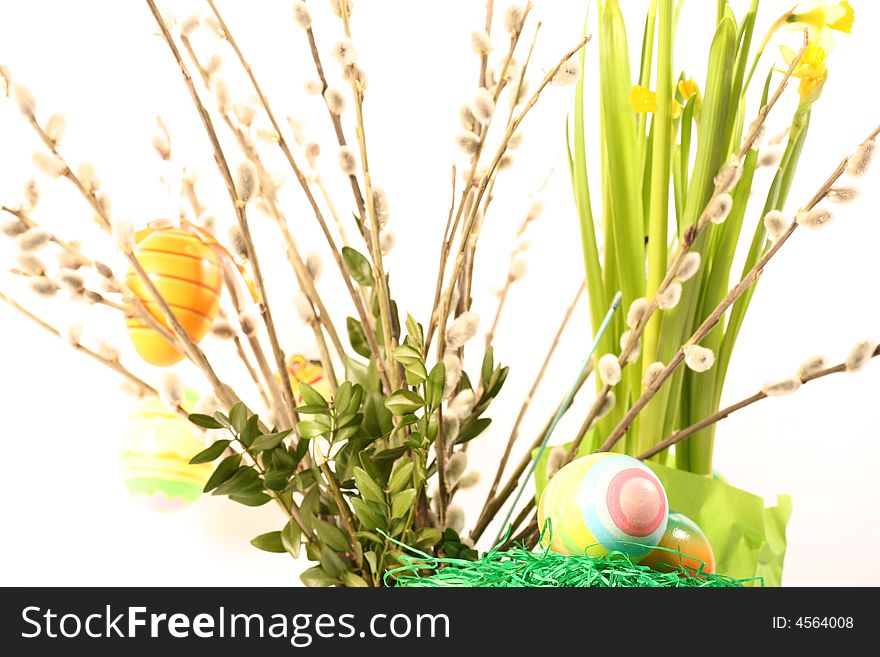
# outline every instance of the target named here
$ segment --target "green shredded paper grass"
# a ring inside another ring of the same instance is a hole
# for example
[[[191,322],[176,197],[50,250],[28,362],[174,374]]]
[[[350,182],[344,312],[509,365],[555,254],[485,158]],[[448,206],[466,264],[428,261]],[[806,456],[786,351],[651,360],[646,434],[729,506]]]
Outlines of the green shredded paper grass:
[[[571,588],[592,587],[644,587],[667,588],[683,587],[736,588],[753,582],[763,586],[762,578],[738,579],[723,575],[707,573],[681,566],[666,573],[633,563],[624,553],[614,552],[602,557],[564,555],[545,549],[531,550],[520,544],[503,551],[496,546],[474,561],[455,558],[434,557],[423,552],[398,543],[410,553],[399,557],[404,565],[385,573],[385,584],[398,587],[557,587]],[[688,556],[672,550],[667,550],[674,555]]]

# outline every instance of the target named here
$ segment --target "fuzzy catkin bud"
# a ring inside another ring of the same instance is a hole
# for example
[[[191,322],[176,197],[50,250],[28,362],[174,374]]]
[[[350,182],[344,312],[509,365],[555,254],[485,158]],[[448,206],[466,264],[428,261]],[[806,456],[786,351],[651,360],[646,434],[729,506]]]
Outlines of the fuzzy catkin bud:
[[[444,355],[445,377],[444,398],[450,397],[454,392],[460,380],[462,373],[462,364],[460,358],[453,352],[448,352]]]
[[[527,261],[522,257],[515,257],[512,261],[509,269],[508,276],[511,282],[518,282],[526,275],[527,269]]]
[[[472,470],[465,473],[458,481],[458,490],[465,490],[473,488],[478,484],[481,478],[479,471],[475,470]]]
[[[546,474],[548,480],[554,476],[559,470],[561,468],[567,453],[565,447],[560,445],[552,448],[548,455],[546,469]]]
[[[455,452],[449,459],[446,466],[446,481],[447,485],[451,486],[458,482],[464,473],[468,463],[467,455],[463,452]]]
[[[601,419],[608,415],[614,408],[616,401],[616,396],[613,391],[609,391],[602,400],[597,410],[596,418]]]
[[[664,362],[656,361],[647,366],[642,381],[644,387],[649,387],[654,383],[665,368]]]
[[[872,358],[877,347],[877,342],[871,339],[867,339],[858,342],[854,345],[848,354],[844,362],[847,371],[851,372],[855,372],[863,369]]]
[[[67,166],[63,160],[56,156],[38,151],[33,154],[32,160],[37,169],[46,175],[52,178],[57,178],[65,174],[67,170]]]
[[[452,530],[458,534],[463,531],[465,523],[465,515],[463,509],[457,505],[450,505],[446,511],[446,527]]]
[[[460,149],[466,154],[471,155],[475,153],[479,147],[480,139],[478,135],[470,131],[462,131],[456,138],[456,142]]]
[[[684,282],[692,278],[698,272],[701,265],[701,255],[697,252],[688,252],[683,256],[675,273],[675,279],[680,282]]]
[[[213,337],[223,340],[232,339],[236,334],[236,330],[228,320],[222,317],[218,317],[211,326],[210,333]]]
[[[828,367],[828,362],[826,356],[818,355],[810,358],[801,365],[798,371],[798,376],[801,380],[806,379]]]
[[[255,165],[249,160],[244,160],[237,166],[235,177],[235,189],[241,201],[247,203],[252,200],[259,192],[259,177]]]
[[[60,283],[69,290],[74,292],[78,292],[82,290],[84,286],[84,278],[79,272],[67,269],[64,269],[59,272],[58,277]]]
[[[343,173],[350,176],[355,174],[357,166],[357,160],[353,151],[348,147],[341,147],[338,152],[338,162]]]
[[[522,29],[524,17],[524,9],[519,5],[511,5],[505,12],[503,19],[503,24],[504,28],[508,33],[513,34],[517,33]]]
[[[120,352],[118,348],[111,344],[103,340],[99,340],[96,351],[103,359],[110,361],[116,361],[120,360]]]
[[[311,28],[311,16],[306,3],[301,0],[296,0],[293,4],[292,8],[294,19],[297,25],[304,30]]]
[[[304,84],[304,89],[307,94],[315,96],[319,95],[323,92],[324,86],[319,79],[308,79]]]
[[[446,333],[446,340],[449,347],[454,349],[462,346],[468,341],[475,336],[479,323],[479,316],[475,313],[471,311],[467,311],[454,320]]]
[[[131,250],[134,245],[134,227],[132,222],[125,218],[117,217],[112,220],[111,227],[112,235],[116,243],[118,249],[124,252]]]
[[[580,61],[573,57],[563,62],[553,78],[553,84],[560,86],[566,86],[572,84],[577,81],[581,74],[581,68]]]
[[[486,88],[480,88],[472,100],[469,107],[472,114],[479,123],[484,125],[489,122],[495,110],[495,103],[492,95]]]
[[[459,434],[460,428],[460,421],[457,416],[444,412],[443,415],[442,426],[443,444],[450,446],[453,445]]]
[[[736,185],[739,181],[741,177],[743,169],[741,162],[736,158],[732,158],[723,165],[714,179],[715,188],[722,192],[730,192]]]
[[[330,0],[331,9],[336,16],[342,19],[344,12],[350,17],[353,10],[353,4],[352,0]]]
[[[306,257],[305,264],[307,270],[315,283],[319,280],[323,267],[323,258],[316,252],[310,252]]]
[[[26,232],[28,229],[27,225],[23,222],[16,218],[13,218],[0,224],[0,232],[1,232],[8,237],[16,237]]]
[[[227,82],[221,77],[214,77],[211,82],[211,89],[216,101],[218,110],[221,114],[225,114],[229,111],[231,102],[229,88]]]
[[[729,193],[723,192],[714,197],[706,209],[706,217],[714,224],[721,224],[726,220],[733,206],[733,200]]]
[[[246,336],[251,337],[255,334],[258,326],[257,311],[253,308],[249,308],[242,311],[239,315],[239,321],[242,331]]]
[[[29,253],[37,251],[45,247],[51,239],[51,234],[40,228],[31,228],[20,234],[17,238],[17,245],[20,251],[24,253]]]
[[[45,264],[37,257],[29,253],[19,253],[16,257],[16,262],[21,269],[28,274],[36,276],[41,276],[45,274],[46,270]]]
[[[315,311],[309,301],[303,294],[298,294],[294,299],[294,305],[301,321],[306,324],[312,324],[316,319]]]
[[[870,140],[861,144],[852,156],[850,157],[846,167],[846,173],[853,177],[858,177],[864,174],[870,166],[876,149],[876,144],[875,140]]]
[[[340,90],[333,88],[327,88],[324,93],[324,98],[328,108],[334,115],[340,115],[344,112],[346,105],[345,97]]]
[[[471,43],[475,53],[482,56],[488,55],[492,49],[489,34],[484,30],[476,30],[471,33]]]
[[[94,165],[88,162],[81,163],[77,170],[77,176],[86,188],[93,191],[99,188],[100,182]]]
[[[772,167],[777,165],[781,159],[783,152],[779,149],[769,149],[761,152],[755,166],[759,168],[764,167]]]
[[[52,280],[44,276],[37,276],[31,278],[29,281],[29,285],[32,291],[38,295],[44,297],[52,297],[58,292],[59,286]]]
[[[44,127],[44,131],[49,138],[56,144],[63,138],[66,126],[66,121],[63,115],[57,113],[50,116]]]
[[[180,405],[183,399],[183,386],[180,377],[175,371],[171,370],[164,373],[161,379],[159,387],[159,393],[161,401],[169,407],[174,408]]]
[[[676,281],[672,281],[663,291],[658,291],[657,298],[657,304],[660,309],[666,310],[671,309],[677,306],[681,298],[682,292],[682,287],[680,283]]]
[[[714,365],[715,359],[715,355],[713,350],[695,344],[684,347],[684,360],[688,368],[695,372],[700,373],[708,371]]]
[[[833,217],[832,213],[827,208],[821,207],[815,207],[806,211],[802,211],[797,214],[795,219],[798,225],[808,229],[818,229],[823,227],[832,221]]]
[[[36,103],[34,96],[27,87],[19,84],[14,84],[12,88],[12,95],[19,110],[25,117],[33,117],[35,113]]]
[[[833,203],[842,204],[849,203],[857,199],[859,195],[859,191],[857,188],[848,186],[832,187],[828,192],[826,198]]]
[[[455,415],[460,421],[464,421],[470,414],[476,402],[476,398],[474,392],[469,389],[464,389],[457,394],[449,403],[447,410],[449,414]]]
[[[790,227],[790,222],[780,210],[772,210],[764,216],[763,222],[769,238],[774,241],[778,240]]]
[[[626,323],[629,328],[634,328],[641,322],[649,307],[649,302],[645,297],[640,297],[633,300],[628,310],[626,318]]]
[[[790,377],[772,382],[767,382],[762,386],[761,390],[766,396],[779,397],[788,395],[797,391],[801,385],[801,380],[796,377]]]
[[[394,232],[390,230],[384,230],[380,232],[379,241],[380,251],[383,256],[387,256],[394,248],[396,244],[396,236]]]
[[[373,208],[378,222],[381,227],[386,225],[390,217],[390,207],[386,192],[381,187],[374,187],[372,191],[373,203]]]
[[[355,63],[357,56],[356,51],[350,39],[346,38],[343,38],[336,43],[331,52],[332,57],[343,67],[347,67],[351,66]]]
[[[61,332],[62,339],[71,347],[78,347],[83,333],[83,327],[81,323],[77,322],[71,322],[65,326]]]
[[[635,362],[639,358],[641,351],[641,340],[639,337],[636,341],[625,362],[628,364]],[[626,330],[621,335],[619,343],[620,344],[621,352],[625,349],[629,343],[632,334],[632,330]]]
[[[602,383],[608,386],[613,386],[620,382],[622,374],[620,365],[616,356],[609,353],[602,356],[599,360],[597,366],[597,372]]]

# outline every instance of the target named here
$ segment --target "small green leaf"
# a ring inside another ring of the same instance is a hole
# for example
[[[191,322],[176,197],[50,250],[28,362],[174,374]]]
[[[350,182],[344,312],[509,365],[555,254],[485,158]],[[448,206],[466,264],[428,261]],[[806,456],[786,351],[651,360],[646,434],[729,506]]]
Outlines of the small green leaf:
[[[360,428],[359,424],[353,424],[353,425],[342,428],[335,432],[334,437],[334,441],[338,443],[350,439],[355,436],[360,432]]]
[[[321,394],[306,382],[299,382],[299,391],[305,403],[310,406],[320,406],[327,407],[327,402]]]
[[[282,542],[281,533],[280,531],[273,531],[257,536],[250,541],[253,546],[268,552],[279,553],[283,553],[286,551]]]
[[[212,415],[213,419],[222,425],[222,427],[228,428],[232,428],[228,417],[221,412],[217,411]]]
[[[370,476],[364,469],[355,466],[354,471],[355,484],[358,490],[365,499],[384,504],[386,503],[386,496],[384,490]]]
[[[241,462],[241,456],[238,454],[233,454],[223,459],[218,465],[206,483],[203,492],[210,492],[224,482],[236,472]]]
[[[222,454],[231,442],[230,440],[218,440],[208,447],[191,458],[189,463],[194,465],[197,464],[212,462]]]
[[[372,268],[367,258],[353,248],[345,246],[342,250],[342,254],[347,268],[352,278],[360,284],[365,286],[372,287],[374,283]]]
[[[319,566],[314,566],[303,572],[300,576],[301,581],[308,587],[327,587],[336,585],[340,583],[338,579],[328,574]]]
[[[481,373],[481,379],[485,387],[486,387],[492,374],[494,367],[494,349],[490,346],[486,351],[482,362]]]
[[[341,529],[329,522],[322,520],[317,520],[315,526],[318,537],[325,544],[332,549],[339,552],[343,552],[349,549],[349,544],[347,536]]]
[[[375,543],[379,545],[383,545],[384,543],[383,539],[377,535],[371,532],[367,531],[357,531],[352,535],[356,538],[369,541]]]
[[[445,367],[443,361],[439,361],[432,369],[427,379],[426,390],[427,403],[429,411],[438,408],[442,400],[446,380]]]
[[[391,394],[385,401],[384,405],[393,415],[402,415],[413,412],[423,407],[425,402],[417,393],[405,389],[401,389]]]
[[[280,432],[263,435],[254,440],[250,447],[250,451],[254,452],[258,452],[278,447],[281,443],[291,432],[290,429]]]
[[[247,496],[248,495],[257,493],[262,490],[262,482],[257,472],[252,468],[248,466],[240,466],[233,476],[229,478],[218,486],[213,493],[215,495],[230,495],[234,494]]]
[[[358,498],[352,498],[351,502],[357,517],[365,528],[370,529],[385,529],[385,520],[383,516],[362,499]]]
[[[439,529],[431,527],[425,527],[416,531],[412,546],[424,549],[428,547],[432,547],[438,543],[442,537],[442,533]]]
[[[324,425],[314,421],[307,421],[301,421],[297,423],[297,429],[299,434],[302,438],[311,439],[322,435],[328,432],[328,428]]]
[[[348,407],[352,399],[354,389],[351,383],[347,381],[345,381],[337,388],[333,397],[333,405],[336,410],[337,414],[345,415],[353,412],[357,409],[349,409]]]
[[[266,474],[263,481],[265,488],[275,491],[281,491],[286,488],[293,473],[292,468],[287,470],[275,470]]]
[[[394,494],[392,498],[392,518],[404,518],[409,512],[416,497],[416,489],[409,488]]]
[[[423,362],[419,360],[418,361],[414,361],[404,366],[407,385],[414,386],[419,385],[427,379],[427,371]]]
[[[369,587],[369,584],[360,576],[356,574],[349,571],[349,572],[344,573],[342,577],[343,583],[346,587],[354,588],[361,587]]]
[[[414,469],[414,465],[410,460],[399,464],[394,470],[389,481],[388,488],[390,493],[396,493],[404,489],[410,483],[412,475]]]
[[[298,525],[291,519],[281,531],[281,542],[287,552],[291,554],[294,558],[298,558],[301,549],[302,541],[301,542],[302,531]]]
[[[261,492],[255,492],[257,493],[237,494],[231,494],[227,497],[233,501],[246,506],[253,507],[261,506],[269,502],[272,499],[267,495]]]
[[[368,551],[364,553],[364,558],[370,566],[371,572],[378,573],[377,561],[377,557],[374,551]]]
[[[240,442],[246,447],[250,447],[254,441],[255,438],[260,434],[259,427],[259,417],[256,415],[252,415],[247,419],[239,436]]]
[[[363,328],[360,322],[349,316],[346,320],[346,325],[350,343],[354,351],[365,358],[371,358],[372,353],[367,342]]]
[[[456,443],[464,443],[469,441],[481,434],[491,423],[491,419],[487,418],[474,418],[461,427]]]
[[[402,345],[393,350],[393,354],[396,361],[403,365],[405,365],[422,360],[422,355],[418,350],[413,347],[405,345]]]
[[[312,405],[304,405],[296,408],[296,412],[301,415],[319,415],[317,414],[330,415],[330,409],[326,405],[322,406]]]
[[[239,433],[243,431],[247,420],[247,409],[242,402],[237,402],[231,407],[229,414],[229,422],[234,430]]]
[[[194,413],[188,416],[189,421],[197,426],[207,429],[221,429],[225,426],[219,422],[214,418],[207,415]]]

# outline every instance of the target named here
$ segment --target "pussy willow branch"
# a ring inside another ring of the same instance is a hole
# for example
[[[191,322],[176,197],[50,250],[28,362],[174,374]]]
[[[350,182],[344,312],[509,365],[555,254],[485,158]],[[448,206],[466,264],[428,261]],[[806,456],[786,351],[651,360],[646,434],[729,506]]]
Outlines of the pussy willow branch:
[[[50,240],[76,259],[80,263],[84,266],[93,267],[93,261],[83,254],[79,247],[70,242],[59,239],[56,235],[52,234]],[[0,210],[16,217],[20,221],[29,229],[40,227],[23,209],[9,207],[5,205],[0,205]]]
[[[340,359],[344,362],[347,358],[341,341],[332,322],[314,281],[303,260],[285,217],[278,206],[274,184],[270,175],[264,165],[257,149],[252,141],[235,121],[228,110],[218,106],[218,113],[234,136],[241,150],[256,168],[260,179],[260,194],[266,202],[269,213],[275,221],[285,241],[286,247],[285,252],[302,291],[311,304],[317,309],[315,313],[334,346]],[[206,87],[210,88],[211,76],[201,63],[188,37],[182,34],[181,41]],[[332,371],[332,361],[322,363],[326,371]],[[323,342],[323,337],[316,332],[316,339]]]
[[[369,236],[371,243],[373,275],[378,301],[387,368],[392,388],[396,388],[400,380],[400,369],[393,360],[393,350],[396,345],[391,320],[391,300],[386,277],[379,239],[380,228],[376,212],[366,140],[366,128],[363,112],[364,90],[352,64],[351,71],[351,85],[354,97],[354,103],[357,123],[356,130],[364,182],[364,192],[366,196],[367,219],[370,226]],[[339,0],[346,37],[351,38],[351,30],[349,18],[348,0]],[[381,354],[376,353],[376,360],[381,362]]]
[[[773,244],[740,281],[733,287],[693,334],[679,349],[671,361],[658,375],[620,421],[604,442],[599,451],[609,451],[628,431],[634,419],[684,360],[684,350],[689,346],[697,344],[717,325],[726,311],[759,277],[767,264],[797,229],[798,224],[795,219],[790,226]],[[808,202],[798,212],[808,212],[824,199],[834,184],[844,173],[850,156],[846,156]],[[873,141],[880,132],[879,126],[868,137],[866,141]]]
[[[269,397],[257,371],[251,362],[244,348],[244,344],[238,332],[231,339],[235,347],[237,355],[246,369],[254,384],[257,389],[258,393],[266,408],[271,408],[272,402]],[[227,313],[221,308],[219,315],[222,319],[228,320]]]
[[[285,218],[278,207],[274,185],[253,143],[233,119],[228,111],[218,107],[218,113],[236,138],[240,148],[256,168],[260,179],[260,194],[265,201],[270,214],[275,220],[286,243],[286,254],[297,278],[298,283],[319,322],[309,322],[322,353],[322,365],[334,390],[336,379],[332,361],[329,355],[321,328],[323,326],[333,342],[341,360],[345,363],[346,356],[338,336],[316,287],[314,279],[303,261]],[[183,45],[205,85],[209,88],[211,76],[201,64],[188,37],[182,35],[181,40]],[[273,375],[261,366],[269,387],[274,388],[273,397],[277,399],[278,384]],[[255,352],[262,349],[256,336],[249,336],[249,340],[258,360],[266,359]],[[237,303],[236,309],[240,314],[244,307]]]
[[[250,66],[218,10],[213,0],[207,0],[224,34],[224,38],[232,48],[245,71],[275,132],[278,145],[295,175],[329,244],[332,254],[360,317],[365,335],[371,350],[376,357],[376,367],[383,384],[389,393],[392,389],[382,357],[364,302],[359,292],[353,285],[347,268],[303,172],[296,162],[272,110]]]
[[[565,313],[558,329],[553,339],[542,364],[520,408],[512,428],[504,451],[498,465],[496,473],[486,499],[481,516],[493,499],[508,461],[513,446],[518,436],[520,425],[541,383],[559,344],[562,336],[574,312],[585,289],[585,285],[583,282]]]
[[[621,368],[625,368],[630,362],[630,357],[640,340],[651,318],[658,308],[659,299],[673,281],[684,258],[690,251],[697,239],[710,224],[708,210],[719,195],[725,190],[716,185],[699,218],[686,229],[666,274],[652,297],[642,317],[630,331],[629,337],[618,358],[618,362]],[[768,115],[783,93],[798,63],[805,53],[808,43],[808,38],[805,31],[803,46],[792,61],[768,102],[760,109],[736,155],[736,159],[740,164],[754,144]],[[564,463],[572,461],[582,441],[597,418],[599,412],[605,403],[612,386],[604,385],[597,396],[566,456]]]
[[[490,180],[506,151],[511,138],[527,115],[537,102],[542,92],[550,83],[558,72],[562,65],[583,48],[591,37],[585,36],[578,45],[563,56],[560,60],[546,75],[537,89],[514,120],[510,123],[492,160],[485,175],[481,181],[472,207],[463,228],[461,243],[449,281],[446,293],[440,302],[437,325],[438,333],[438,343],[437,350],[438,356],[442,357],[445,347],[445,326],[448,315],[454,285],[460,275],[463,264],[466,247],[475,223],[480,203]]]
[[[294,398],[289,377],[285,376],[286,368],[286,360],[279,343],[266,292],[259,261],[252,239],[246,213],[246,205],[239,196],[231,172],[209,113],[202,102],[179,50],[154,0],[146,0],[149,7],[176,62],[211,143],[218,168],[225,183],[237,216],[238,223],[254,275],[255,282],[260,296],[260,310],[269,338],[282,384],[285,406],[277,412],[297,436],[296,425],[297,417]]]
[[[479,201],[474,200],[477,167],[482,156],[492,116],[486,125],[480,127],[478,144],[470,162],[470,166],[455,216],[444,242],[439,265],[432,310],[425,343],[425,352],[429,351],[435,330],[439,325],[444,276],[453,242],[463,216],[473,207],[479,208]],[[498,98],[506,83],[505,73],[508,69],[521,35],[524,24],[532,7],[530,2],[525,8],[520,26],[511,36],[509,48],[502,65],[502,73],[493,96],[493,101],[497,103]],[[480,86],[485,88],[487,83],[485,67],[487,56],[482,56],[481,61]],[[492,6],[487,4],[487,23],[491,26]],[[457,277],[452,277],[449,289],[450,296],[457,282]],[[467,245],[462,236],[460,248],[466,250]],[[443,359],[443,349],[438,347],[438,359]]]
[[[479,85],[484,88],[487,86],[487,73],[489,53],[485,53],[480,55],[480,62]],[[493,19],[494,0],[487,0],[486,8],[485,31],[487,36],[491,36],[491,31]]]
[[[131,248],[124,248],[123,253],[138,278],[155,302],[185,355],[194,363],[207,378],[219,400],[229,407],[239,400],[230,387],[222,383],[201,349],[193,341],[156,287],[154,283],[135,256]],[[68,165],[58,150],[56,142],[44,131],[34,116],[30,115],[27,120],[48,149],[65,167],[61,175],[69,180],[95,212],[95,219],[99,226],[107,232],[113,232],[106,209],[97,196],[94,190],[84,184]]]
[[[311,25],[305,30],[311,54],[321,86],[322,99],[329,85],[328,85],[313,30]],[[362,227],[366,227],[366,210],[364,200],[356,174],[352,173],[349,177],[350,184],[355,201]],[[337,141],[341,149],[348,146],[343,130],[340,116],[331,111],[327,105],[328,114],[336,135]],[[368,247],[372,248],[371,241],[362,228],[362,232]],[[346,241],[343,234],[343,242]]]
[[[641,460],[648,459],[703,429],[712,425],[736,412],[768,397],[762,390],[722,409],[683,429],[677,431],[642,453],[635,457]],[[821,370],[799,379],[804,384],[830,375],[848,371],[844,362]],[[873,358],[880,356],[880,346],[878,345],[869,357]]]
[[[122,365],[118,360],[107,358],[77,342],[71,348],[86,355],[119,374],[145,394],[159,398],[158,390],[138,377]],[[61,332],[2,292],[0,292],[0,299],[12,308],[26,317],[46,331],[63,340]],[[172,408],[177,413],[186,419],[189,413],[179,405]]]
[[[494,189],[499,172],[497,170],[489,184],[481,210],[482,221],[478,222],[475,230],[468,244],[467,266],[465,277],[465,290],[461,295],[462,310],[469,309],[471,304],[473,273],[475,262],[475,255],[483,223],[488,213],[489,206],[494,197]],[[535,48],[542,23],[539,21],[536,26],[533,38],[530,45],[528,53],[521,69],[518,74],[518,81],[515,89],[511,90],[513,97],[510,104],[506,125],[510,124],[514,117],[515,111],[521,99],[526,74]],[[530,215],[517,231],[517,236],[521,235],[535,217]],[[505,287],[505,296],[512,282],[508,281]],[[501,308],[499,303],[499,314],[495,316],[497,321]],[[491,332],[494,333],[494,324]]]

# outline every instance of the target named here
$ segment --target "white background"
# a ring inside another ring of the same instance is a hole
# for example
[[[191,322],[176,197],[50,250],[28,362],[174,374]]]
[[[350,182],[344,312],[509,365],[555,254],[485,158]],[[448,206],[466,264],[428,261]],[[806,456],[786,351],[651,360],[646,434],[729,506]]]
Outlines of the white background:
[[[0,434],[5,445],[0,490],[3,529],[0,544],[0,580],[3,584],[180,585],[291,585],[301,566],[249,547],[251,536],[280,527],[282,519],[271,505],[255,510],[210,497],[177,514],[161,515],[143,509],[126,496],[117,465],[121,428],[136,402],[121,394],[116,377],[0,304]],[[144,3],[33,1],[0,3],[0,61],[36,94],[41,119],[60,110],[69,123],[63,149],[72,162],[94,162],[117,214],[140,224],[175,209],[156,178],[162,170],[149,144],[158,113],[173,133],[176,160],[201,172],[199,191],[224,226],[232,219],[207,143],[178,73]],[[355,43],[369,80],[366,120],[374,179],[388,191],[398,245],[387,261],[399,306],[425,322],[435,279],[438,244],[449,202],[450,165],[463,162],[454,145],[459,108],[475,89],[478,63],[470,48],[470,32],[484,23],[482,1],[359,0],[353,23]],[[763,402],[720,424],[715,465],[733,484],[773,499],[778,491],[794,495],[785,584],[880,584],[873,567],[838,568],[841,553],[854,560],[880,543],[880,495],[877,488],[880,366],[855,375],[839,375],[808,386],[793,397]],[[510,379],[490,414],[496,423],[469,451],[473,465],[484,472],[483,486],[459,496],[473,522],[513,418],[582,275],[578,230],[569,185],[563,138],[565,116],[572,106],[572,88],[550,88],[528,119],[516,166],[501,177],[483,235],[475,285],[475,307],[488,327],[514,238],[531,196],[550,176],[543,194],[547,212],[530,230],[529,274],[512,291],[495,343],[497,357],[511,366]],[[798,232],[766,270],[741,335],[725,391],[726,402],[751,394],[768,378],[787,375],[814,352],[840,361],[855,340],[880,336],[880,313],[874,284],[880,275],[877,169],[864,181],[864,196],[821,233]],[[825,90],[814,116],[789,210],[805,199],[880,119],[874,67],[880,56],[878,3],[855,2],[856,24],[852,37],[838,37]],[[306,121],[306,134],[324,145],[323,168],[343,216],[351,211],[350,193],[338,172],[321,102],[301,91],[312,70],[304,35],[293,25],[288,2],[226,2],[219,3],[279,115]],[[309,331],[298,323],[291,302],[296,288],[268,219],[254,221],[286,350],[315,354]],[[523,426],[522,441],[531,440],[574,377],[590,336],[582,304]],[[110,242],[90,227],[90,214],[68,185],[40,178],[45,197],[34,216],[63,237],[86,240],[87,251],[112,259]],[[24,181],[33,175],[30,156],[39,143],[11,103],[0,101],[0,201],[15,205]],[[533,14],[544,22],[531,69],[534,81],[578,40],[586,3],[579,0],[543,0]],[[339,327],[352,309],[295,181],[288,175],[282,199],[302,250],[325,254],[325,271],[319,286]],[[675,64],[702,81],[716,3],[684,2]],[[98,335],[113,336],[134,369],[155,381],[158,371],[137,362],[125,339],[122,320],[111,312],[77,310],[86,320],[85,344],[94,344]],[[72,316],[66,302],[35,300],[9,274],[1,274],[1,287],[61,326]],[[324,1],[312,0],[318,38],[333,79],[338,71],[326,52],[342,32]],[[201,52],[224,55],[224,71],[237,99],[251,94],[229,51],[205,33],[196,40]],[[624,2],[632,50],[639,46],[646,2]],[[587,46],[588,103],[595,136],[596,45]],[[204,341],[226,376],[241,381],[225,343]],[[789,1],[763,2],[755,40]],[[583,412],[574,412],[556,431],[559,443],[571,435]],[[179,19],[190,15],[199,2],[164,2]],[[758,84],[779,52],[773,45],[759,68]],[[180,369],[189,385],[205,387],[196,372]],[[276,151],[267,146],[264,157],[283,173]],[[496,22],[496,55],[507,48]],[[355,135],[350,110],[343,117],[350,139]],[[791,92],[774,123],[791,111]],[[4,244],[0,256],[9,263],[14,252]],[[797,49],[798,34],[779,37]],[[770,182],[762,172],[758,196]],[[591,403],[587,393],[575,409]]]

